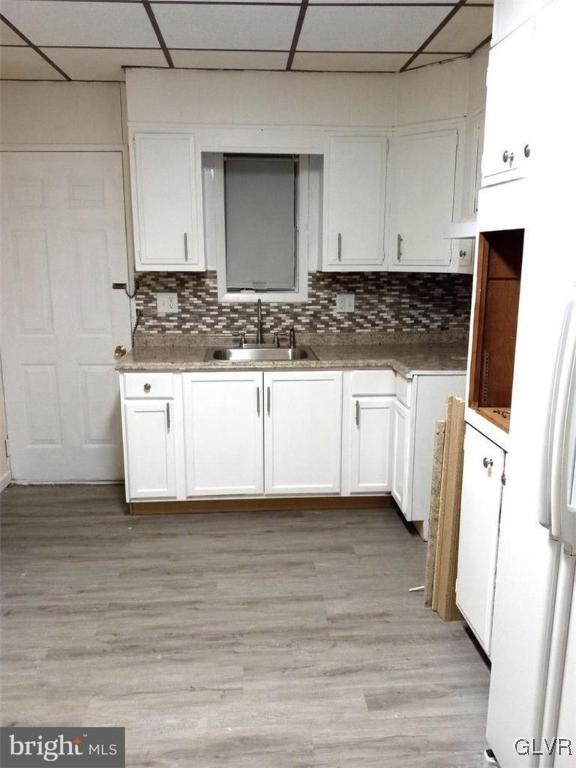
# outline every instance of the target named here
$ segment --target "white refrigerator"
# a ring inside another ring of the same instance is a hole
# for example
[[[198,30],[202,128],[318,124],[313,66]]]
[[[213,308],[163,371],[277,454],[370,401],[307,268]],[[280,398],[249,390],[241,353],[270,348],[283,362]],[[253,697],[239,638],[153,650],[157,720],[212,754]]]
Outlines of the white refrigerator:
[[[576,599],[573,582],[576,568],[576,248],[574,234],[576,222],[576,152],[573,148],[576,105],[573,86],[576,79],[572,40],[576,10],[575,0],[553,0],[536,16],[535,59],[538,63],[531,83],[533,160],[526,183],[530,187],[525,209],[525,236],[505,491],[502,505],[491,650],[492,668],[486,741],[502,768],[565,768],[576,766]],[[508,185],[512,197],[518,181]]]

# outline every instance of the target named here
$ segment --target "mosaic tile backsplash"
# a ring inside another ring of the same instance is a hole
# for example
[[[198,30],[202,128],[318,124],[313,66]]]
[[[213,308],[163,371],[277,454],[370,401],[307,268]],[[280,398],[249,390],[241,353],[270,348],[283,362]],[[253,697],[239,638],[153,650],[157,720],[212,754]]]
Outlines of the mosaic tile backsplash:
[[[366,332],[419,332],[442,331],[467,334],[470,314],[472,279],[469,275],[422,273],[388,273],[384,272],[336,273],[309,273],[308,284],[308,301],[304,303],[272,303],[263,305],[263,319],[266,332],[286,333],[293,324],[297,332],[319,334]],[[139,289],[135,304],[144,312],[139,325],[139,331],[161,334],[240,334],[243,330],[252,336],[255,332],[256,307],[253,303],[218,303],[216,271],[199,273],[144,273],[139,276]],[[162,316],[157,315],[155,294],[161,292],[177,292],[179,307],[178,313]],[[336,313],[336,293],[355,293],[355,312],[350,314]]]

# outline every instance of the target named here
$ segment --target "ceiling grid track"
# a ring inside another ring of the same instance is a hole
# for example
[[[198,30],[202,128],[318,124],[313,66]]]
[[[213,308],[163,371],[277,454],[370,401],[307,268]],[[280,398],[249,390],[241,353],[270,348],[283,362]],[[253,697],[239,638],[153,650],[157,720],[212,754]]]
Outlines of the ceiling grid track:
[[[0,12],[0,20],[25,42],[27,46],[31,48],[67,81],[72,81],[72,78],[53,61],[37,46]]]
[[[150,0],[142,0],[142,4],[143,4],[149,19],[158,40],[158,42],[163,52],[169,67],[174,69],[174,63],[170,52],[167,46],[150,3]]]
[[[302,29],[307,9],[308,9],[309,0],[302,0],[298,17],[287,62],[286,67],[287,72],[291,70]]]
[[[401,68],[400,73],[405,72],[420,54],[424,52],[424,51],[462,7],[466,4],[466,0],[460,0],[457,4],[438,25],[426,39],[419,48]]]

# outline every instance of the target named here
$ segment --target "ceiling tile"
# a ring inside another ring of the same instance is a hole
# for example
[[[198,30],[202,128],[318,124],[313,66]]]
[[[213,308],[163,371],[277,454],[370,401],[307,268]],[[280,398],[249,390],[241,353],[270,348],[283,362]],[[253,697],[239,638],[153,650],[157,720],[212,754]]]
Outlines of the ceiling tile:
[[[131,47],[130,46],[158,47],[158,41],[143,6],[139,3],[115,2],[60,2],[53,0],[2,0],[2,13],[7,18],[38,46],[65,46],[70,45]]]
[[[4,22],[0,21],[0,44],[5,45],[26,45],[22,38],[14,32]]]
[[[353,5],[358,3],[365,4],[373,4],[394,6],[415,4],[421,6],[427,3],[428,0],[310,0],[309,6],[330,4],[334,5],[349,4]],[[457,4],[458,0],[429,0],[429,4],[431,5],[448,6]],[[445,10],[449,11],[450,7]]]
[[[426,65],[448,61],[467,56],[467,54],[449,53],[438,53],[430,54],[426,53],[424,54],[419,54],[413,62],[409,65],[408,70],[421,67]]]
[[[446,15],[449,11],[446,6],[438,7],[368,7],[314,6],[308,8],[299,42],[299,49],[322,51],[352,50],[357,51],[412,51],[417,49]]]
[[[251,69],[282,70],[286,68],[288,54],[284,52],[255,52],[233,51],[182,51],[172,50],[171,54],[176,67],[188,68],[231,69]]]
[[[166,59],[161,49],[99,49],[77,48],[48,48],[44,52],[74,80],[94,80],[123,81],[125,78],[122,66],[142,66],[167,67]]]
[[[492,7],[462,7],[433,40],[426,50],[427,52],[438,51],[471,51],[492,33]]]
[[[399,71],[411,54],[378,54],[362,53],[358,54],[350,53],[320,53],[303,52],[295,54],[292,70],[339,71],[356,71],[360,72],[379,71],[384,72]]]
[[[168,47],[181,48],[227,48],[250,49],[276,49],[289,50],[299,11],[298,6],[218,5],[204,5],[159,3],[154,6],[154,11]]]
[[[44,80],[57,80],[62,81],[63,77],[38,54],[35,50],[30,47],[2,47],[0,50],[0,79]]]

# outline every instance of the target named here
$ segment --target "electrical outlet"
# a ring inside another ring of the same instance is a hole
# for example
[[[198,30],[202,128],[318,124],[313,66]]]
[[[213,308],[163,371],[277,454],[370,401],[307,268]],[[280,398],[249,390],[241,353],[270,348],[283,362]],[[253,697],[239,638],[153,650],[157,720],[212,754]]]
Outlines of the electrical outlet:
[[[178,311],[178,298],[176,293],[163,292],[163,293],[156,293],[157,312],[158,316],[175,313]]]
[[[341,293],[337,294],[336,301],[336,311],[340,313],[353,313],[355,306],[355,293]]]

